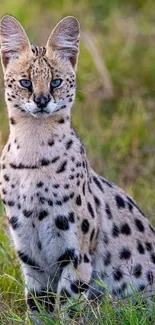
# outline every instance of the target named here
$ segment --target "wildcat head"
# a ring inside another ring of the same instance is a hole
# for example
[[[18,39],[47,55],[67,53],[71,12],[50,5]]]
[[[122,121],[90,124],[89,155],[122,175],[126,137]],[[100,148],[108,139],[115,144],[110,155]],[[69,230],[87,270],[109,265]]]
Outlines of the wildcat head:
[[[9,113],[11,116],[13,112],[20,115],[30,115],[37,118],[42,117],[47,117],[53,114],[58,114],[65,110],[70,110],[75,96],[75,73],[77,64],[79,35],[79,24],[75,17],[66,17],[58,23],[50,35],[45,47],[41,47],[31,46],[27,36],[24,30],[18,21],[14,17],[7,15],[2,18],[0,26],[1,50],[1,55],[5,84],[5,97]]]

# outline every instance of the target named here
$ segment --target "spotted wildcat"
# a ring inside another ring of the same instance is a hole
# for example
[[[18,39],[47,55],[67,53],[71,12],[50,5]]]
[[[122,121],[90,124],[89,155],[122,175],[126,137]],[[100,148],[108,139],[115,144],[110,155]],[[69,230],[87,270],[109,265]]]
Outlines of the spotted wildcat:
[[[124,191],[97,174],[92,170],[86,156],[86,152],[71,124],[71,117],[70,112],[74,101],[76,88],[76,74],[79,40],[79,22],[73,17],[67,17],[60,21],[51,34],[45,47],[31,46],[25,31],[15,18],[7,15],[2,18],[0,27],[2,64],[4,73],[5,93],[10,129],[9,139],[3,150],[1,160],[1,193],[14,245],[20,261],[25,280],[25,292],[28,310],[34,324],[40,324],[38,302],[52,317],[58,305],[62,307],[68,299],[78,299],[85,295],[89,300],[102,293],[102,288],[96,280],[100,280],[114,298],[124,297],[133,293],[133,289],[150,295],[154,293],[155,287],[155,231],[138,206]]]

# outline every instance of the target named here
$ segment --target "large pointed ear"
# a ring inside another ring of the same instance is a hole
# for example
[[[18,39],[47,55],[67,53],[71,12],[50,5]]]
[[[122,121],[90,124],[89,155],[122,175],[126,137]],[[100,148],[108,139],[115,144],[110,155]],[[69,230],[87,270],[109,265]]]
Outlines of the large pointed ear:
[[[78,43],[79,45],[79,40],[80,28],[78,20],[75,17],[69,16],[61,20],[56,26],[52,32],[47,42],[47,55],[51,56],[50,55],[51,51],[55,51],[62,59],[66,60],[70,60],[71,64],[75,68],[76,65],[79,48]]]
[[[30,44],[27,36],[23,28],[17,20],[13,17],[9,15],[7,15],[2,18],[0,25],[0,33],[1,53],[2,61],[4,68],[6,68],[9,61],[18,58],[23,51],[30,50]]]

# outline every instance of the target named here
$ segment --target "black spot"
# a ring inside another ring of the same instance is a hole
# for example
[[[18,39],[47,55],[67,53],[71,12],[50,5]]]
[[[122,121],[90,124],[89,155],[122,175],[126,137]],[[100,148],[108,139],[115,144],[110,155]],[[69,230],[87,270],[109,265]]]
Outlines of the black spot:
[[[97,177],[94,176],[93,179],[98,188],[103,192],[104,192],[103,188],[100,182]]]
[[[65,120],[63,118],[61,118],[56,122],[61,124],[65,123]]]
[[[31,294],[28,294],[27,297],[27,304],[30,309],[30,310],[34,311],[38,311],[39,313],[39,308],[37,307],[36,302]]]
[[[37,183],[37,186],[38,188],[43,187],[44,183],[41,181]]]
[[[122,259],[123,261],[123,259],[127,260],[131,257],[131,253],[129,249],[127,247],[123,247],[121,251],[120,252],[120,259]]]
[[[60,263],[60,266],[63,267],[64,267],[70,263],[70,261],[73,261],[75,257],[75,251],[72,247],[72,249],[66,249],[66,252],[65,250],[64,254],[61,255],[58,260],[58,263]]]
[[[45,158],[41,158],[43,159],[40,159],[41,166],[48,166],[50,163],[51,162],[47,159]]]
[[[140,241],[137,241],[137,249],[140,254],[144,254],[145,252],[145,250],[143,246]]]
[[[103,259],[105,267],[106,266],[108,266],[111,262],[111,253],[107,251],[104,256]]]
[[[81,228],[82,232],[86,234],[89,230],[89,223],[87,219],[85,219],[82,221]]]
[[[116,195],[115,200],[116,198],[116,203],[118,208],[125,208],[125,202],[121,196],[120,195]]]
[[[58,156],[54,157],[51,161],[51,163],[53,163],[57,162],[60,158],[61,157]]]
[[[10,119],[10,123],[13,125],[15,125],[16,124],[15,119],[11,117]]]
[[[69,202],[70,197],[67,195],[66,194],[63,198],[63,201],[65,204],[68,200]]]
[[[7,205],[11,207],[15,205],[15,202],[11,200],[10,199],[7,203]]]
[[[4,174],[4,177],[5,181],[9,182],[10,178],[7,174]]]
[[[53,146],[54,144],[54,140],[49,140],[48,143],[49,146]]]
[[[74,192],[71,192],[70,194],[70,198],[71,200],[74,196]]]
[[[20,225],[18,221],[18,218],[14,216],[12,216],[9,220],[9,224],[11,225],[14,230],[18,229],[18,228]]]
[[[115,281],[120,281],[122,279],[123,275],[120,269],[116,269],[113,274],[113,277]]]
[[[70,185],[69,184],[65,184],[64,187],[64,189],[68,189]]]
[[[136,207],[139,212],[145,217],[144,213],[142,211],[132,199],[128,196],[127,197],[128,201],[135,207]]]
[[[143,224],[141,220],[139,219],[135,219],[134,221],[137,228],[140,232],[144,232],[145,229]]]
[[[43,249],[42,248],[41,241],[38,241],[37,245],[39,250]]]
[[[66,169],[67,164],[67,160],[65,160],[65,161],[61,163],[61,164],[56,171],[56,173],[61,173],[65,171]]]
[[[133,208],[133,205],[129,202],[127,202],[128,207],[130,212],[132,212]]]
[[[40,221],[44,219],[44,218],[48,216],[48,211],[46,210],[41,210],[39,213],[38,218]]]
[[[33,259],[32,259],[26,254],[20,251],[17,251],[19,257],[22,262],[34,268],[37,268],[39,270],[40,268]]]
[[[55,222],[56,227],[61,230],[68,230],[69,228],[69,222],[67,217],[62,215],[60,215],[56,217]]]
[[[107,234],[105,231],[102,231],[102,237],[103,241],[107,246],[109,242],[109,240]]]
[[[77,169],[79,167],[81,167],[81,162],[77,162],[76,165]]]
[[[76,294],[80,293],[87,290],[88,288],[88,284],[85,283],[81,281],[77,281],[73,283],[71,283],[71,290]]]
[[[141,264],[136,264],[133,269],[133,275],[137,278],[141,277],[142,273],[142,268]]]
[[[153,234],[155,235],[155,230],[152,226],[152,225],[149,224],[149,227]]]
[[[73,143],[73,140],[71,138],[66,144],[66,150],[69,150],[71,147]]]
[[[20,211],[21,208],[21,204],[19,203],[18,202],[17,206]]]
[[[74,282],[76,283],[71,283],[71,290],[76,294],[78,294],[79,293],[78,282]]]
[[[151,260],[155,265],[155,253],[152,253],[151,256]]]
[[[117,225],[115,224],[113,224],[112,233],[113,238],[114,237],[118,237],[119,235],[119,229]]]
[[[89,263],[90,261],[86,254],[84,254],[84,263]]]
[[[47,202],[49,206],[53,206],[53,201],[50,199],[48,199]]]
[[[81,196],[79,194],[76,198],[76,204],[79,206],[81,206],[82,202],[81,200]]]
[[[108,217],[108,219],[112,219],[112,214],[109,206],[106,202],[105,210]]]
[[[56,200],[55,203],[56,205],[61,206],[62,205],[62,201],[60,200]]]
[[[95,218],[95,214],[93,209],[89,201],[87,204],[88,210],[90,213],[92,218]]]
[[[101,205],[100,201],[98,197],[94,196],[94,200],[97,207],[99,207]]]
[[[21,162],[19,165],[13,164],[15,163],[10,163],[10,167],[14,169],[38,169],[38,165],[23,165]]]
[[[74,214],[74,212],[69,212],[68,216],[68,220],[72,223],[76,222],[75,221]]]
[[[85,185],[86,181],[85,183],[84,181],[82,189],[83,193],[84,197],[85,195]]]
[[[130,235],[131,234],[131,230],[128,224],[126,223],[125,223],[121,225],[120,230],[122,234],[126,235]]]
[[[146,248],[149,252],[150,251],[152,250],[152,244],[149,242],[145,242]]]
[[[139,290],[140,292],[144,290],[145,289],[145,285],[144,284],[140,284],[138,288],[138,292]]]
[[[89,182],[87,184],[89,192],[92,194],[92,193]]]
[[[95,229],[93,229],[90,236],[90,241],[92,241],[94,237],[95,231]]]
[[[108,187],[112,188],[114,186],[112,184],[102,177],[100,177],[100,181],[101,180],[104,185],[105,183]]]
[[[9,144],[8,147],[7,151],[8,150],[9,153],[11,146],[11,144]]]
[[[23,210],[23,215],[28,218],[29,217],[32,215],[33,211],[31,210]]]
[[[152,285],[154,281],[154,277],[152,271],[149,270],[149,272],[148,270],[146,274],[147,278],[147,279],[150,285]]]
[[[53,184],[53,186],[52,184],[53,188],[57,189],[58,188],[61,186],[58,184]]]

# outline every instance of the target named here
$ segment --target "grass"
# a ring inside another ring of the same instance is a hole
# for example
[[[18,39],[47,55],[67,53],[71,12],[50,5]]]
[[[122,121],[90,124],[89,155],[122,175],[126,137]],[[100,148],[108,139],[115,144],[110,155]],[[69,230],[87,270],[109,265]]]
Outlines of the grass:
[[[93,168],[113,182],[124,188],[139,204],[154,225],[155,203],[154,187],[155,183],[155,134],[154,130],[155,120],[155,51],[154,40],[155,2],[151,0],[95,0],[62,0],[56,1],[42,0],[22,0],[18,1],[10,0],[1,0],[0,14],[10,13],[18,18],[26,29],[32,41],[36,44],[44,44],[52,28],[58,20],[67,15],[74,15],[80,20],[82,31],[79,64],[77,76],[77,96],[73,111],[73,125],[80,136],[87,149],[87,153]],[[23,294],[24,290],[23,281],[12,243],[9,238],[8,229],[2,205],[0,207],[0,325],[24,324],[25,303]],[[89,310],[84,312],[88,319],[87,323],[114,325],[147,325],[155,323],[155,305],[151,311],[140,302],[134,307],[130,301],[126,305],[119,301],[117,308],[113,307],[108,296],[105,302],[98,310]],[[0,74],[0,149],[6,141],[8,136],[7,115],[3,98],[3,81],[2,72]],[[61,324],[58,319],[54,324]],[[47,324],[52,324],[48,319]]]

